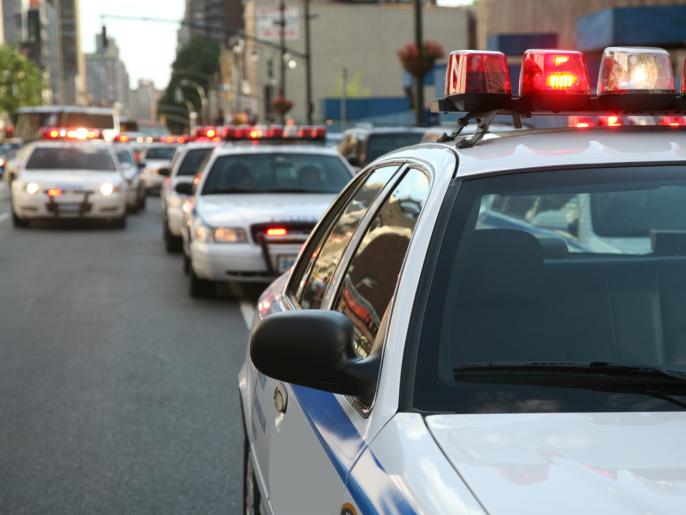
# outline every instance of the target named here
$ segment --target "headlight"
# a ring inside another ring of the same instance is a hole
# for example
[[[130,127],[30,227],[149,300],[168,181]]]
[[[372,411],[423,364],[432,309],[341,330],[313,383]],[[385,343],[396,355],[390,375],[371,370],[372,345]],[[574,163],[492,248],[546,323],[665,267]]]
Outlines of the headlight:
[[[111,183],[105,183],[101,185],[100,189],[100,193],[105,196],[109,196],[113,194],[114,192],[119,191],[117,187]]]
[[[243,243],[247,242],[247,236],[246,231],[240,228],[214,228],[214,240],[219,243]]]
[[[193,240],[206,243],[212,241],[212,229],[206,226],[199,223],[194,227],[193,232]]]
[[[40,190],[40,185],[34,182],[31,182],[27,184],[26,183],[25,190],[28,194],[33,195],[39,192]]]

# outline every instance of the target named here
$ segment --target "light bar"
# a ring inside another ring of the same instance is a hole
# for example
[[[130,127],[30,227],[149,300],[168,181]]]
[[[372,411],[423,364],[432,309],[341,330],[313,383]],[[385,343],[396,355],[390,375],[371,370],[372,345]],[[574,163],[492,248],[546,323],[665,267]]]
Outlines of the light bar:
[[[609,108],[623,109],[628,105],[640,103],[644,109],[663,109],[673,101],[675,90],[673,72],[669,54],[666,50],[658,48],[641,48],[609,47],[604,50],[601,62],[598,83],[598,96],[602,98]]]
[[[445,96],[450,98],[460,110],[480,110],[486,104],[497,107],[498,105],[505,106],[511,95],[511,85],[506,57],[502,52],[489,51],[460,50],[451,52],[446,70],[445,87]]]
[[[69,128],[61,127],[48,127],[41,129],[40,134],[41,139],[54,140],[64,140],[83,141],[97,139],[102,139],[102,132],[97,129],[78,127]]]

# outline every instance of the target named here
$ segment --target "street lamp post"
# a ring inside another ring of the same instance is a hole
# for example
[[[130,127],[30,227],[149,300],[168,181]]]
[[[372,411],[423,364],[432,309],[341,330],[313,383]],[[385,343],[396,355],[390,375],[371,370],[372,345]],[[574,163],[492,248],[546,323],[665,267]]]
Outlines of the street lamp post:
[[[311,50],[310,23],[310,0],[303,0],[304,8],[304,18],[305,58],[305,73],[306,107],[306,117],[308,125],[312,125],[313,121],[312,90]]]
[[[424,126],[424,103],[423,76],[417,75],[415,79],[415,122],[417,126]],[[415,43],[420,56],[422,55],[424,46],[423,45],[423,34],[422,11],[422,0],[414,0],[415,20]]]
[[[280,19],[278,23],[280,28],[279,32],[280,56],[281,56],[280,63],[280,76],[279,95],[284,99],[286,95],[286,68],[287,64],[286,61],[287,53],[285,41],[286,22],[285,13],[286,7],[285,0],[280,0],[279,8],[280,12]]]
[[[181,79],[178,83],[182,86],[191,87],[195,89],[199,97],[201,102],[200,123],[204,123],[207,118],[207,112],[208,100],[207,95],[204,88],[197,82],[187,79]]]

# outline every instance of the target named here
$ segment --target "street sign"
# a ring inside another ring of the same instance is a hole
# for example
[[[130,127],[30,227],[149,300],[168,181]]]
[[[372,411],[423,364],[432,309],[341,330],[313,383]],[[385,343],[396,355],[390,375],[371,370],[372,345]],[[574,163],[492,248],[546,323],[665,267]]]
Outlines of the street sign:
[[[265,40],[278,42],[280,39],[280,27],[281,13],[278,6],[258,6],[256,9],[256,37]],[[287,6],[284,13],[285,23],[285,39],[288,41],[296,41],[300,39],[300,8],[296,6]]]

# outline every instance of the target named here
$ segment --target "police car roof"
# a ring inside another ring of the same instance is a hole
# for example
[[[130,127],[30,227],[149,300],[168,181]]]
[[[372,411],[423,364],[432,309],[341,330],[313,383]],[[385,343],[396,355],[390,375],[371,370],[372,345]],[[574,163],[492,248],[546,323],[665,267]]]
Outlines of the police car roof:
[[[254,154],[277,153],[291,153],[314,154],[340,156],[337,149],[321,145],[301,143],[292,143],[274,144],[262,142],[257,143],[247,142],[244,143],[240,142],[233,144],[228,144],[220,147],[215,151],[216,155]]]
[[[497,138],[485,139],[475,146],[456,150],[454,142],[435,144],[425,144],[407,148],[386,156],[400,158],[413,157],[419,149],[427,149],[433,147],[452,148],[457,154],[459,163],[457,175],[462,177],[514,170],[556,168],[562,166],[584,166],[632,163],[673,162],[686,162],[686,131],[669,127],[628,126],[630,127],[582,129],[571,128],[559,129],[519,130],[509,133],[500,133]]]

